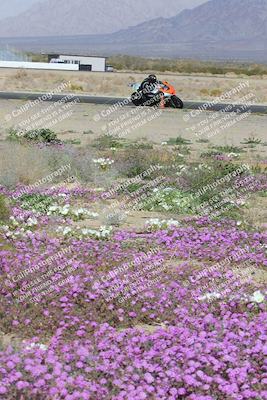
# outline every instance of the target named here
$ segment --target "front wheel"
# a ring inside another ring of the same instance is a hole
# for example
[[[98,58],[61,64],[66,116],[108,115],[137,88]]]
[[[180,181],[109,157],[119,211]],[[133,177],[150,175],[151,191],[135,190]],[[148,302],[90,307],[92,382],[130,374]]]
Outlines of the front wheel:
[[[141,92],[136,92],[131,95],[131,99],[132,103],[136,106],[142,106],[145,100]]]
[[[182,100],[176,96],[174,95],[172,95],[170,101],[170,106],[173,108],[183,109],[184,105]]]

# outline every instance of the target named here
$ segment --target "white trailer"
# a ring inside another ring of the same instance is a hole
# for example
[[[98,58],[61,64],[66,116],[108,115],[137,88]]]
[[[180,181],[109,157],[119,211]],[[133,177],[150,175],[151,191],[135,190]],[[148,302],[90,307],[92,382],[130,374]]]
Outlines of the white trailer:
[[[60,62],[61,61],[69,65],[78,65],[79,70],[84,71],[101,72],[105,72],[106,70],[106,57],[94,56],[72,55],[62,54],[58,54],[60,55],[50,55],[49,58],[50,62],[56,59]]]
[[[27,69],[31,69],[52,70],[59,70],[74,71],[78,71],[79,69],[79,65],[75,64],[59,63],[43,63],[37,62],[15,61],[1,61],[0,59],[0,68],[8,68]]]

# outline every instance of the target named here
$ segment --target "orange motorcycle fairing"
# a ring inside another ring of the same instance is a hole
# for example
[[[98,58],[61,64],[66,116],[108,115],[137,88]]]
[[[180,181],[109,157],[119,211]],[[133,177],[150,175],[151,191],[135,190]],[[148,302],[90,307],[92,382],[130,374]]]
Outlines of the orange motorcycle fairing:
[[[162,82],[164,86],[159,90],[163,92],[164,93],[168,93],[172,95],[176,95],[176,91],[174,87],[166,81],[164,81]]]

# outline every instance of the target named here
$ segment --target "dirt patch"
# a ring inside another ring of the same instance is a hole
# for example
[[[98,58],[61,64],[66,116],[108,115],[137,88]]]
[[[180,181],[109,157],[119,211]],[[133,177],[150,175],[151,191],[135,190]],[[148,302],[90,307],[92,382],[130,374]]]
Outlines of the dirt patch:
[[[132,140],[138,140],[144,138],[160,145],[170,139],[179,136],[191,140],[194,144],[192,150],[201,151],[206,149],[207,145],[198,142],[200,138],[205,138],[205,135],[199,136],[200,128],[192,129],[203,122],[207,118],[211,118],[214,113],[205,111],[191,121],[185,121],[186,110],[173,110],[165,109],[162,113],[155,118],[141,125],[131,125],[131,131],[128,133],[122,129],[125,139]],[[57,132],[59,139],[64,140],[78,139],[82,146],[86,146],[99,136],[104,134],[111,133],[110,128],[111,124],[116,126],[116,121],[121,118],[127,118],[128,113],[136,108],[127,107],[116,111],[96,121],[95,116],[108,109],[108,106],[87,104],[75,104],[71,109],[72,114],[54,124],[51,129]],[[228,127],[226,127],[209,139],[209,144],[219,145],[223,146],[228,145],[239,146],[244,139],[252,136],[261,139],[262,143],[249,151],[248,158],[259,160],[258,153],[262,159],[267,156],[267,146],[262,146],[266,140],[267,115],[250,115]],[[0,138],[3,139],[7,137],[8,130],[17,126],[21,121],[25,121],[30,117],[47,108],[49,104],[45,103],[40,104],[29,111],[22,113],[19,117],[8,119],[13,111],[25,105],[25,101],[9,100],[0,100],[0,120],[2,121],[0,129]],[[48,123],[43,123],[42,128],[48,127]]]

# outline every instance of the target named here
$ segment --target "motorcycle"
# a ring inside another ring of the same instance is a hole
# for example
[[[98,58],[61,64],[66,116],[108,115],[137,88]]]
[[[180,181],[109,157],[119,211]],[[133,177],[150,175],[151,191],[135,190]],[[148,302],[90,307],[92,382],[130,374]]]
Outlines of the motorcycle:
[[[166,107],[182,109],[184,105],[182,100],[178,97],[177,97],[175,88],[167,82],[161,82],[156,85],[149,93],[145,93],[140,90],[141,83],[135,83],[128,85],[135,91],[131,96],[132,103],[136,106],[152,106],[159,105],[164,100],[164,106]]]

